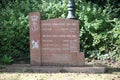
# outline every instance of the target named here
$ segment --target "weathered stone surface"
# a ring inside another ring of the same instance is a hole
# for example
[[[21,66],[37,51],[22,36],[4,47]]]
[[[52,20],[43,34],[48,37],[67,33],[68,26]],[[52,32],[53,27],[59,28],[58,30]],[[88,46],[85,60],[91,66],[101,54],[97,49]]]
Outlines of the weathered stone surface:
[[[59,18],[47,20],[40,20],[40,16],[39,13],[31,13],[30,16],[30,32],[31,52],[31,64],[40,65],[49,65],[66,66],[80,66],[84,65],[84,55],[79,52],[80,51],[79,42],[79,21],[76,20],[66,19]],[[33,19],[32,21],[32,17],[33,15]],[[36,19],[36,23],[35,21]]]
[[[40,13],[38,12],[33,12],[29,14],[29,19],[30,23],[29,21],[30,29],[30,60],[32,61],[30,61],[32,65],[41,65],[41,52],[40,48],[41,50],[40,41],[41,41],[40,38]]]
[[[79,64],[83,64],[85,62],[81,62],[84,61],[81,59],[82,61],[78,61],[81,63],[78,63],[77,58],[77,56],[82,56],[82,54],[79,54],[79,35],[78,37],[79,33],[79,22],[76,20],[72,20],[68,19],[56,18],[58,19],[42,20],[41,23],[41,32],[42,36],[41,34],[42,44],[42,61],[43,65],[64,65],[65,67],[65,65],[69,66],[67,65],[75,66]]]
[[[10,65],[4,68],[6,69],[4,70],[1,69],[1,71],[8,72],[12,72],[13,74],[13,72],[26,70],[26,72],[33,72],[31,73],[36,72],[50,72],[48,73],[53,72],[51,73],[56,72],[69,72],[74,73],[72,72],[77,73],[104,73],[106,69],[106,67],[101,66],[97,67],[96,65],[96,67],[91,65],[88,66],[87,64],[87,66],[85,65],[81,67],[67,67],[53,66],[32,66],[28,64],[18,64],[16,65],[17,64],[11,65]]]
[[[84,54],[85,53],[80,52],[82,53],[77,53],[77,65],[80,66],[84,66],[85,65]]]

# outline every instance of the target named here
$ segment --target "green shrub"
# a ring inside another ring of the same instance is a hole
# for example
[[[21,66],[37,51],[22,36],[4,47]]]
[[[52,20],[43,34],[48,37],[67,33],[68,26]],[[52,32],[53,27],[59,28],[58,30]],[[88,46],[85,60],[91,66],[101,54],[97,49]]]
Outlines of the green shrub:
[[[3,57],[4,55],[8,55],[12,57],[16,60],[17,59],[29,58],[30,48],[29,47],[29,26],[28,15],[30,12],[34,12],[38,11],[42,13],[41,15],[42,19],[60,18],[65,18],[67,15],[67,0],[61,1],[63,0],[25,0],[17,0],[13,1],[8,1],[3,4],[5,4],[4,6],[0,4],[0,11],[1,9],[0,18],[0,57]],[[80,19],[80,43],[81,51],[85,52],[86,56],[87,57],[96,58],[98,59],[102,57],[99,57],[107,54],[109,54],[115,57],[120,55],[120,20],[119,16],[118,19],[116,16],[120,10],[120,8],[114,8],[109,4],[107,4],[104,8],[90,2],[86,2],[83,0],[75,0],[76,2],[76,15],[78,19],[79,21]]]
[[[76,2],[78,3],[77,6],[77,12],[76,12],[79,18],[80,22],[80,37],[81,47],[81,51],[85,52],[86,54],[86,56],[90,56],[90,57],[99,59],[102,58],[101,56],[108,54],[108,57],[112,58],[118,55],[120,51],[120,47],[119,49],[120,44],[118,43],[120,40],[120,18],[116,18],[112,15],[114,14],[114,16],[116,12],[113,13],[114,10],[118,11],[120,10],[119,8],[117,9],[118,8],[113,9],[113,7],[109,5],[106,5],[104,10],[103,8],[102,8],[97,5],[93,4],[90,1],[89,3],[83,2]],[[82,6],[79,6],[80,5]]]
[[[14,61],[11,56],[5,55],[1,58],[0,62],[1,60],[1,63],[6,64],[10,64]]]

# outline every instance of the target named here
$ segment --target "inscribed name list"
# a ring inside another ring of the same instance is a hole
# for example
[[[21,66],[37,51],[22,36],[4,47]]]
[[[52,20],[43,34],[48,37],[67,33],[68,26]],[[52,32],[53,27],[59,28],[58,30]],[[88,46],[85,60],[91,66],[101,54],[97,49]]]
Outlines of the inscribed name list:
[[[79,52],[79,46],[78,42],[79,44],[78,35],[78,25],[76,24],[79,24],[75,21],[72,22],[68,20],[69,21],[65,20],[66,21],[62,20],[58,19],[59,20],[46,20],[48,21],[44,20],[46,21],[43,20],[41,24],[41,37],[42,41],[41,39],[42,45],[42,53],[58,53],[56,54],[61,53],[71,53],[69,52],[74,53]]]

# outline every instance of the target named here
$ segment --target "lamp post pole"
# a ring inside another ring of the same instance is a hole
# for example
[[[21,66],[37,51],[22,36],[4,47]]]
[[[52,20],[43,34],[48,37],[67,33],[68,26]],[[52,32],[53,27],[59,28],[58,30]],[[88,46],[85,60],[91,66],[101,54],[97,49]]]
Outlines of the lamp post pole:
[[[68,5],[68,14],[67,19],[76,19],[75,14],[75,1],[73,0],[69,0],[68,3],[67,7]]]

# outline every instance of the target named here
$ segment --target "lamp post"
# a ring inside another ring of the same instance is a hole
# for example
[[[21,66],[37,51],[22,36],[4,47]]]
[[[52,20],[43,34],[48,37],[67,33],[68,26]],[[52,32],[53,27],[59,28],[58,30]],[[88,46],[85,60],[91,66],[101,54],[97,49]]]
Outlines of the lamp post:
[[[69,0],[68,3],[67,7],[68,5],[68,14],[67,19],[76,19],[75,14],[75,1],[73,0]]]

